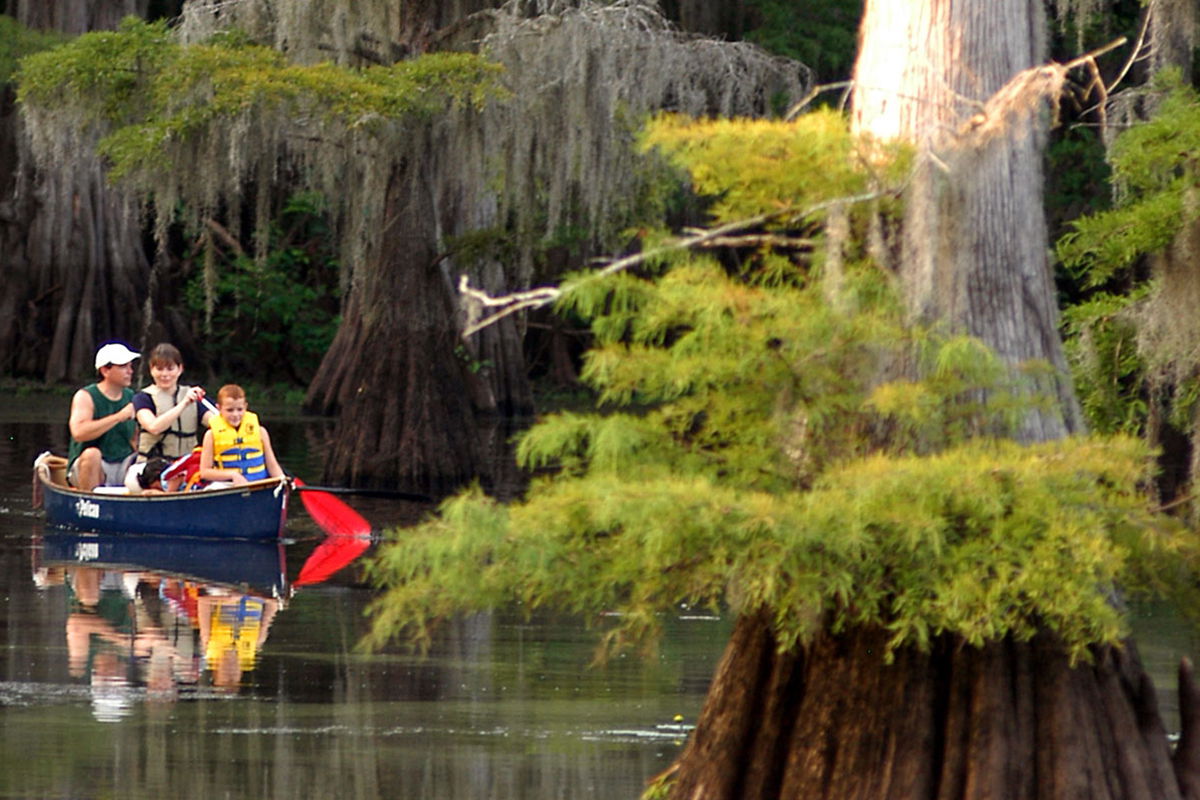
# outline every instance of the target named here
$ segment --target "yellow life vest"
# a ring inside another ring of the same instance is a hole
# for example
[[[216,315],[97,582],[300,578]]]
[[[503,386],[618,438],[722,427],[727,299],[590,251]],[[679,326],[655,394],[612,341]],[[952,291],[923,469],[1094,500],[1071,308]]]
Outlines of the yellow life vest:
[[[252,412],[246,411],[239,427],[235,429],[220,415],[214,415],[210,422],[210,429],[213,435],[213,450],[214,466],[225,469],[237,469],[249,480],[259,480],[269,477],[265,461],[263,441],[257,415]]]

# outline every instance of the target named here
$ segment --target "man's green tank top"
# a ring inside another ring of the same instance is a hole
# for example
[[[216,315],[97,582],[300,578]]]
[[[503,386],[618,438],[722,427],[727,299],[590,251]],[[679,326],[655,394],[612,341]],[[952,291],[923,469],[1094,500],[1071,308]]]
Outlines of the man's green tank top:
[[[96,439],[81,443],[72,438],[70,442],[68,454],[68,470],[84,449],[95,446],[100,448],[103,461],[120,462],[133,452],[131,443],[136,427],[135,421],[131,419],[119,423]],[[105,396],[96,383],[83,388],[92,396],[94,407],[93,419],[98,419],[115,413],[131,402],[134,394],[131,388],[123,388],[120,399],[112,400]]]

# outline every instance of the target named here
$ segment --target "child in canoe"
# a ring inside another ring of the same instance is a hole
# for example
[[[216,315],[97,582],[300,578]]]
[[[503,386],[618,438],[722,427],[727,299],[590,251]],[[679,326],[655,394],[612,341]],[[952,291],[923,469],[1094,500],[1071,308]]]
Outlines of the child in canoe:
[[[247,410],[246,395],[241,386],[229,384],[220,388],[217,397],[218,416],[211,417],[209,430],[205,433],[201,450],[199,476],[200,480],[238,485],[270,477],[282,477],[284,473],[275,456],[267,430],[260,425],[256,414]]]

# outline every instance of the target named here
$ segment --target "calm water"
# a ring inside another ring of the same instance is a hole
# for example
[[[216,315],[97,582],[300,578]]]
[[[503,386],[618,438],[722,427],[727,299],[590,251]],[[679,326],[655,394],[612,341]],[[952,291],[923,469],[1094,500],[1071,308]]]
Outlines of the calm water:
[[[0,797],[11,798],[443,798],[636,798],[648,778],[670,765],[695,717],[729,630],[728,620],[682,613],[671,621],[659,655],[651,660],[621,659],[601,668],[588,668],[595,641],[578,620],[543,618],[528,621],[508,610],[461,620],[447,627],[425,659],[400,648],[370,656],[353,651],[367,627],[363,611],[370,598],[353,563],[318,585],[291,586],[322,536],[299,511],[288,528],[294,540],[282,548],[255,546],[181,549],[167,542],[80,538],[45,530],[30,506],[30,463],[43,448],[65,453],[66,397],[48,401],[4,401],[0,408],[0,773]],[[320,422],[266,416],[282,461],[301,475],[319,476],[311,454]],[[412,503],[346,498],[377,526],[410,523],[426,510]]]
[[[667,767],[683,745],[729,631],[729,621],[685,613],[672,620],[657,659],[621,659],[603,668],[589,668],[594,640],[577,619],[525,619],[507,610],[459,621],[449,626],[425,659],[398,648],[368,657],[353,650],[366,628],[364,609],[370,599],[353,562],[319,585],[291,586],[322,537],[303,513],[293,515],[288,545],[184,550],[163,543],[81,539],[44,530],[29,501],[30,463],[43,448],[65,453],[66,397],[47,402],[2,400],[0,411],[0,798],[22,798],[448,798],[637,798],[647,778]],[[1139,648],[1160,692],[1161,707],[1170,730],[1177,725],[1173,676],[1180,656],[1200,653],[1196,630],[1165,607],[1141,607],[1135,614]],[[264,415],[283,462],[303,477],[320,475],[313,453],[321,422]],[[410,523],[426,511],[419,505],[375,499],[346,498],[378,527]]]

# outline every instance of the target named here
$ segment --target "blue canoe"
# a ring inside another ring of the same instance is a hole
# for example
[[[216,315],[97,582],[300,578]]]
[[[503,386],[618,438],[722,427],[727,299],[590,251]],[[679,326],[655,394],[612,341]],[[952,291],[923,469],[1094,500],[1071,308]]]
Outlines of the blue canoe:
[[[113,494],[80,491],[65,484],[65,459],[44,453],[34,463],[34,507],[43,506],[47,525],[71,530],[229,539],[274,540],[281,538],[285,529],[290,485],[286,478],[271,478],[232,488],[150,495]]]
[[[130,536],[106,533],[47,531],[40,539],[35,557],[39,566],[54,567],[88,566],[114,570],[144,572],[211,585],[217,585],[262,596],[285,599],[290,592],[286,577],[284,544],[279,541],[236,541],[173,536],[144,535]]]

